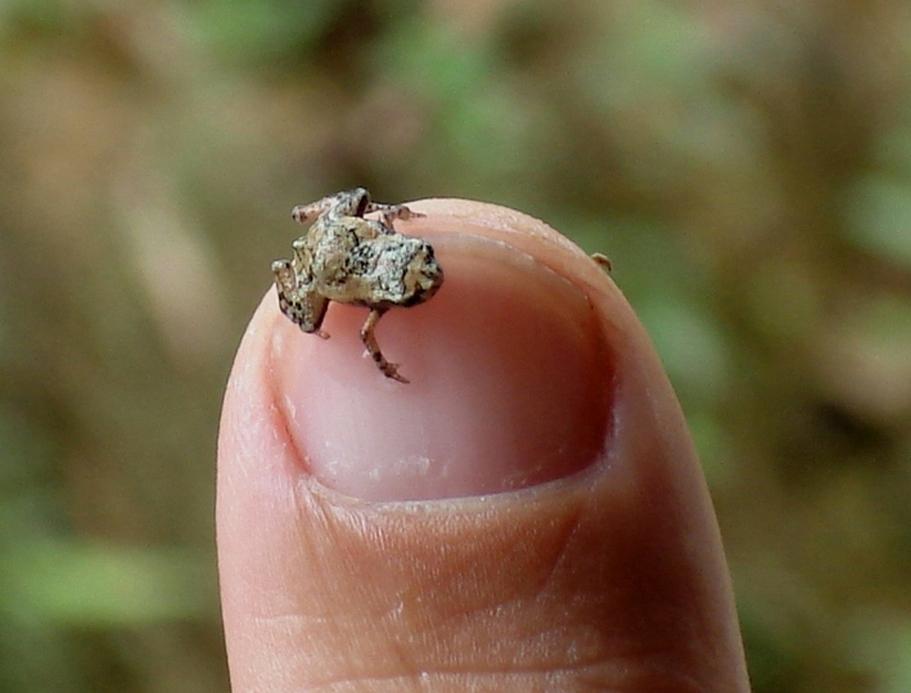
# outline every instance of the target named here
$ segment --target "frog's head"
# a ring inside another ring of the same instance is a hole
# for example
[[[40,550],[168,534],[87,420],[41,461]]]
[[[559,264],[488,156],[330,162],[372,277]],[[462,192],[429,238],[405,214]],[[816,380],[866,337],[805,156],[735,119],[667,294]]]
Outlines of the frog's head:
[[[404,305],[413,305],[424,302],[433,296],[442,284],[444,278],[442,269],[435,257],[433,247],[427,242],[420,240],[408,266],[404,279],[407,293],[409,297]]]

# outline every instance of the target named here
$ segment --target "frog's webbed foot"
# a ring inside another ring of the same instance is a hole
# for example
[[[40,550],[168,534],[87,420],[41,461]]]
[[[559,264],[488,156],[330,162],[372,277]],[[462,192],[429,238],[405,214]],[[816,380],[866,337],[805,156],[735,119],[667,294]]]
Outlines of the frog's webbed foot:
[[[370,312],[360,331],[361,339],[369,353],[379,369],[385,376],[402,383],[408,383],[409,381],[398,373],[398,365],[390,362],[386,360],[381,351],[375,336],[375,329],[378,322],[384,311],[373,308]]]

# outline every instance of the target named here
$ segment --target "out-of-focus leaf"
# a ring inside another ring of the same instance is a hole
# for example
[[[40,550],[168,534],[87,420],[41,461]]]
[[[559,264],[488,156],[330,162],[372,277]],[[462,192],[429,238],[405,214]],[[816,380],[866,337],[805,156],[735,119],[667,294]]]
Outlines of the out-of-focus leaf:
[[[871,176],[859,181],[849,203],[849,239],[863,249],[911,269],[911,181],[894,180],[880,176]]]
[[[753,691],[780,691],[787,690],[790,683],[796,681],[801,657],[801,649],[799,641],[789,626],[775,622],[775,608],[763,613],[758,603],[741,600],[738,604],[738,613],[745,645],[749,655],[748,665]]]
[[[23,483],[34,474],[36,467],[43,467],[49,457],[53,447],[45,431],[33,425],[32,421],[11,408],[5,406],[0,400],[0,489],[11,488],[16,482]]]
[[[911,689],[911,623],[891,612],[871,612],[861,608],[855,615],[853,632],[855,637],[851,650],[853,663],[858,669],[865,670],[882,683],[877,689],[878,693],[905,693]]]
[[[418,96],[426,97],[448,104],[462,101],[490,80],[492,73],[491,54],[484,40],[463,38],[444,25],[435,24],[420,16],[412,16],[400,22],[376,46],[372,63],[385,76],[405,83],[416,90]]]
[[[725,340],[722,331],[705,309],[692,301],[680,296],[667,295],[641,302],[638,308],[640,317],[648,329],[657,349],[672,380],[684,395],[707,397],[724,390],[729,366],[729,362]]]
[[[289,50],[306,50],[321,33],[341,4],[330,0],[308,0],[304,2],[291,2],[284,0],[246,0],[242,2],[227,0],[203,0],[185,9],[192,18],[192,28],[220,57],[234,63],[255,62],[271,58],[276,59]]]
[[[215,598],[203,590],[214,582],[206,579],[212,558],[175,550],[120,548],[95,544],[67,542],[35,541],[16,545],[4,551],[4,569],[0,578],[0,609],[10,617],[28,622],[32,620],[60,625],[102,627],[136,625],[177,620],[197,619],[208,614]]]
[[[64,27],[67,21],[73,19],[73,7],[67,7],[68,3],[62,0],[4,0],[0,5],[0,39],[16,30],[23,30],[35,32],[49,32],[59,30]]]
[[[831,397],[869,420],[903,422],[911,408],[911,359],[908,354],[911,343],[911,300],[901,300],[888,295],[869,302],[840,323],[831,326],[827,343],[821,350],[823,357],[817,365],[822,379],[822,386]]]
[[[693,16],[670,4],[649,0],[610,8],[610,40],[600,40],[578,55],[579,64],[575,72],[585,93],[609,107],[630,107],[657,96],[663,99],[671,92],[686,92],[692,95],[694,90],[705,88],[711,66],[704,26],[694,20]]]

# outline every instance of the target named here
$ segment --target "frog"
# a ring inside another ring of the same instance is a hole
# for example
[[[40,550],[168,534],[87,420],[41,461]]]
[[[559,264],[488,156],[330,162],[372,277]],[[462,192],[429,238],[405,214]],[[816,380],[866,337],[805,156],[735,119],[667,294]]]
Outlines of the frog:
[[[424,239],[399,233],[394,225],[397,220],[407,221],[424,216],[401,204],[374,203],[367,189],[359,187],[333,194],[311,203],[293,206],[291,217],[296,223],[310,226],[305,233],[292,242],[292,258],[274,260],[271,267],[281,313],[304,332],[328,339],[322,325],[331,302],[365,307],[370,310],[360,330],[360,339],[383,376],[402,383],[410,382],[399,371],[399,365],[388,361],[380,348],[376,335],[377,324],[386,312],[393,308],[417,306],[431,299],[443,284],[444,274],[431,244]]]

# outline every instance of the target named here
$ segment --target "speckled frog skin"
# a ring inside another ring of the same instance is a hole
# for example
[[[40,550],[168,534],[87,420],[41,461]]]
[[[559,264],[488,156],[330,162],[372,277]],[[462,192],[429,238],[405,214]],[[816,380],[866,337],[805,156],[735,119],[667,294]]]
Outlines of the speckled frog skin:
[[[274,261],[272,266],[281,311],[303,331],[329,338],[320,328],[330,301],[360,305],[370,308],[370,312],[361,330],[361,338],[378,367],[387,377],[403,382],[409,382],[398,373],[397,365],[386,361],[376,340],[375,329],[380,317],[390,308],[412,306],[430,299],[443,283],[443,271],[435,258],[432,246],[424,240],[394,232],[394,219],[406,220],[419,216],[404,206],[373,203],[366,189],[358,188],[326,197],[314,203],[296,206],[292,211],[293,220],[303,224],[313,222],[307,232],[292,243],[293,258]],[[380,219],[366,219],[363,215],[378,211]]]

